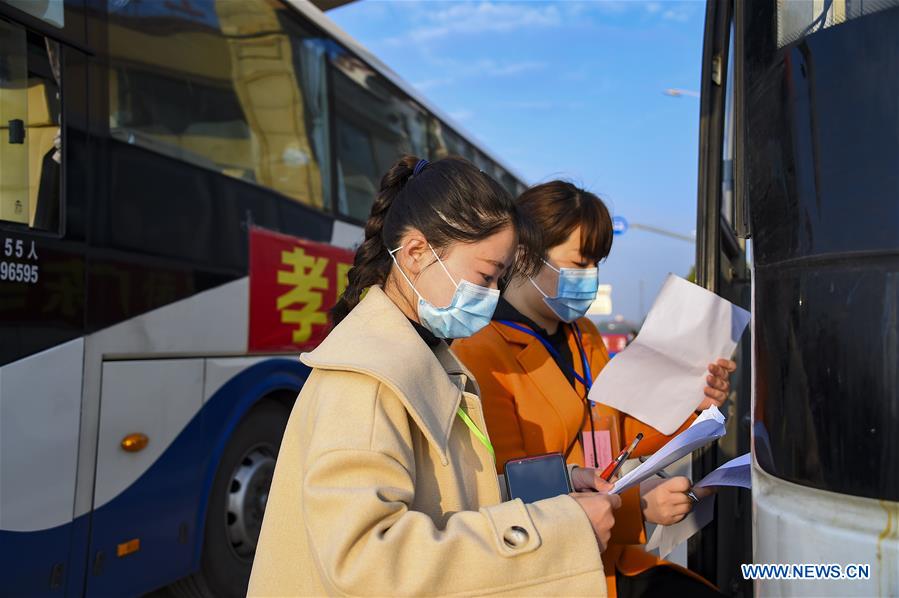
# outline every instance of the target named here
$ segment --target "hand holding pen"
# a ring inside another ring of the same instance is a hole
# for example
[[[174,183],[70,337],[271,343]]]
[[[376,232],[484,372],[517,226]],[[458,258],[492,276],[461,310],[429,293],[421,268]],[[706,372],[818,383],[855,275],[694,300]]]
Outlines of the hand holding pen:
[[[613,476],[618,473],[622,465],[629,457],[639,442],[643,437],[643,433],[639,433],[629,447],[621,451],[616,459],[609,463],[607,467],[600,472],[600,470],[591,468],[575,467],[571,473],[571,480],[574,490],[579,491],[586,491],[593,490],[605,493],[609,493],[612,489],[613,485],[610,481]]]
[[[689,488],[685,493],[694,503],[698,503],[700,499],[697,497],[692,488]],[[670,475],[662,469],[655,473],[659,477],[663,479],[672,479]]]
[[[711,493],[711,489],[703,488],[694,490],[689,479],[683,476],[670,476],[662,470],[655,474],[660,478],[655,484],[651,481],[645,482],[641,486],[641,500],[644,519],[652,524],[671,525],[679,522],[690,512],[698,501]]]

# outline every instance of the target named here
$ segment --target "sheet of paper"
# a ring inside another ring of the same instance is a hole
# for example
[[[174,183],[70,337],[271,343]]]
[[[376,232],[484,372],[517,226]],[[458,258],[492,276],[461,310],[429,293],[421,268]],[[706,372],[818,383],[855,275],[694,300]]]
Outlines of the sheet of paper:
[[[647,479],[687,454],[725,435],[724,417],[716,407],[713,406],[703,412],[691,426],[673,438],[645,461],[637,467],[620,478],[614,485],[611,493],[619,493]]]
[[[664,558],[680,544],[688,539],[710,522],[713,518],[715,494],[703,498],[682,521],[670,526],[657,526],[646,545],[646,551],[658,549],[659,557]],[[730,486],[751,488],[751,455],[747,453],[724,464],[696,483],[693,487],[716,486]]]
[[[701,412],[689,427],[693,427],[707,420],[713,420],[723,425],[725,422],[725,417],[716,406],[710,406],[710,407]]]
[[[694,485],[694,487],[717,486],[731,486],[747,488],[752,488],[751,477],[751,455],[747,453],[724,464],[706,476]]]
[[[647,543],[645,547],[646,551],[658,549],[659,558],[665,558],[677,546],[691,537],[709,523],[714,517],[715,494],[702,499],[684,519],[673,525],[668,526],[658,525]]]
[[[629,414],[668,435],[674,433],[703,399],[708,363],[731,356],[750,319],[749,312],[712,293],[673,274],[669,274],[638,335],[632,344],[619,353],[604,367],[592,386],[589,398]]]

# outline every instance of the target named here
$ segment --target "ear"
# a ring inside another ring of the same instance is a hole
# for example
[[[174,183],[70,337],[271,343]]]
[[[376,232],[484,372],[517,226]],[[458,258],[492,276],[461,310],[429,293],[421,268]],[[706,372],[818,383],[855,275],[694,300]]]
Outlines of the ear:
[[[433,259],[433,254],[426,238],[418,229],[411,228],[402,236],[402,249],[396,254],[398,260],[402,265],[413,277],[419,274]]]

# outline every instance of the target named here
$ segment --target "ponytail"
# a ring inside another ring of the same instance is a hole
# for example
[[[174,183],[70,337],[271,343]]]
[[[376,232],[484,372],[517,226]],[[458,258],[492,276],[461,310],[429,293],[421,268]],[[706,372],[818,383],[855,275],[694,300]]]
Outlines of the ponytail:
[[[432,163],[407,155],[399,159],[383,177],[365,227],[364,241],[356,251],[353,267],[349,270],[347,287],[331,311],[333,325],[338,325],[360,301],[365,289],[373,285],[383,286],[387,280],[393,264],[389,251],[401,244],[403,235],[411,228],[420,231],[436,251],[456,243],[470,243],[482,240],[509,226],[515,229],[522,249],[513,267],[513,271],[535,272],[541,266],[540,238],[539,229],[528,220],[521,217],[510,195],[499,183],[462,158],[448,157]]]
[[[384,285],[392,263],[383,233],[384,224],[388,211],[412,174],[418,159],[412,156],[404,156],[395,163],[381,179],[380,187],[364,229],[364,241],[358,248],[355,255],[353,266],[348,273],[348,285],[330,312],[335,327],[358,304],[365,289],[373,285]]]

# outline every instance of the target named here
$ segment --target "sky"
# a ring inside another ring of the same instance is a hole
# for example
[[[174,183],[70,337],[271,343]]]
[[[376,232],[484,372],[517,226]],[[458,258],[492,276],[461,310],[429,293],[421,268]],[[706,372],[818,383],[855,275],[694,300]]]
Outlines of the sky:
[[[657,1],[527,2],[412,0],[363,0],[329,11],[327,15],[454,120],[480,144],[530,184],[563,177],[601,196],[612,213],[627,220],[693,236],[696,226],[696,191],[698,148],[699,99],[688,93],[675,98],[664,92],[669,89],[699,90],[704,4],[698,1]],[[669,272],[685,277],[694,263],[695,247],[687,242],[632,229],[615,238],[610,256],[600,267],[600,282],[612,285],[613,312],[640,323]]]

